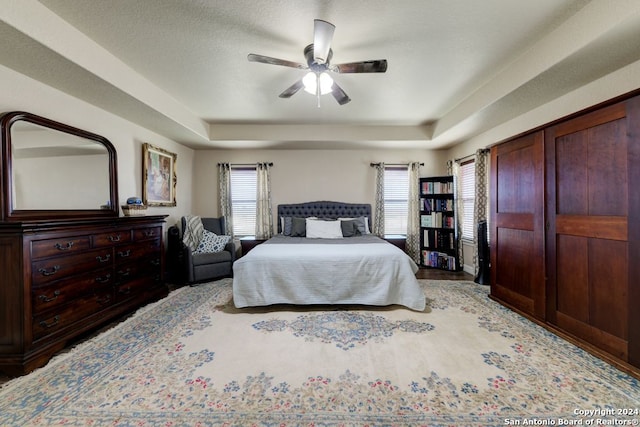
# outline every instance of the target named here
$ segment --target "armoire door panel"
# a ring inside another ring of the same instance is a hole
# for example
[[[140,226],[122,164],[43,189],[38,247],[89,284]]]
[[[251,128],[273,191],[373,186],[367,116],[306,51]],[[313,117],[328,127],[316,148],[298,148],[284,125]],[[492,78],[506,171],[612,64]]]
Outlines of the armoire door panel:
[[[588,322],[589,318],[589,303],[588,268],[589,263],[588,248],[588,239],[583,237],[559,235],[556,243],[557,299],[557,311],[567,315],[582,322]],[[549,320],[553,321],[554,316]]]
[[[545,309],[544,260],[543,175],[543,132],[534,132],[503,145],[496,146],[491,149],[491,224],[491,296],[539,319],[544,319]]]
[[[622,102],[548,128],[545,132],[546,170],[546,218],[548,226],[546,239],[547,293],[547,321],[624,360],[628,353],[628,272],[628,151],[625,107]]]
[[[522,214],[531,213],[534,209],[531,193],[535,180],[535,171],[533,149],[531,146],[523,146],[522,148],[513,150],[500,155],[498,167],[500,171],[498,178],[497,211],[501,213],[518,213]]]
[[[583,131],[572,134],[566,135],[558,138],[556,144],[556,150],[555,167],[557,179],[556,192],[557,213],[565,215],[588,215],[588,196],[587,189],[580,184],[588,180],[587,160],[587,140]]]
[[[496,271],[496,283],[501,284],[506,283],[510,284],[509,288],[513,291],[527,298],[532,300],[535,296],[533,292],[534,286],[531,279],[530,272],[533,267],[532,264],[531,254],[533,250],[533,236],[531,231],[506,228],[498,228],[497,233],[497,237],[499,244],[498,255],[501,261],[499,268]]]
[[[626,241],[628,232],[627,217],[593,216],[557,215],[555,218],[555,223],[556,233],[560,235],[570,235],[597,238]]]
[[[627,149],[626,126],[623,118],[588,129],[588,173],[587,184],[589,199],[589,215],[628,216]]]
[[[602,239],[588,239],[589,245],[589,293],[590,323],[597,328],[622,339],[626,341],[628,337],[628,273],[627,246],[626,242]]]

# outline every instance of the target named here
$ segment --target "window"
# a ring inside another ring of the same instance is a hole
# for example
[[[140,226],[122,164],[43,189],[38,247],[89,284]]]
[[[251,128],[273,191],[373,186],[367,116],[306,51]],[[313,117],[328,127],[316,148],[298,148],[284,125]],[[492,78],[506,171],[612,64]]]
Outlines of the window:
[[[257,178],[256,168],[241,167],[243,168],[232,168],[230,172],[233,226],[233,232],[235,236],[252,236],[255,234],[256,218]]]
[[[384,184],[385,231],[385,235],[406,235],[407,231],[409,183],[409,179],[407,167],[385,167]]]
[[[462,225],[461,236],[463,239],[474,240],[474,216],[475,194],[475,163],[473,160],[464,163],[460,165],[460,177],[462,208],[461,216],[462,220]]]

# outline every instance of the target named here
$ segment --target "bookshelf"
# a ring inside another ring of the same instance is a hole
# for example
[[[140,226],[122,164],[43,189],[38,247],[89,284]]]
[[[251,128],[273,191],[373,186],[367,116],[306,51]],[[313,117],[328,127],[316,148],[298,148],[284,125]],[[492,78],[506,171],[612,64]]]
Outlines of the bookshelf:
[[[420,240],[421,266],[453,271],[459,271],[461,267],[458,252],[458,234],[456,216],[454,176],[442,176],[436,177],[420,178]]]

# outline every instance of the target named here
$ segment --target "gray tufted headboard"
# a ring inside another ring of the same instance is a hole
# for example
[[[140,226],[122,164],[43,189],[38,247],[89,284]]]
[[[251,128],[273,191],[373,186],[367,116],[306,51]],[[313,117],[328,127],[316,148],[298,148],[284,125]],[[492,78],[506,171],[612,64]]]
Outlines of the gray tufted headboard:
[[[284,204],[278,205],[277,212],[277,227],[278,233],[282,233],[281,224],[281,218],[286,217],[295,217],[304,218],[309,217],[328,218],[335,219],[341,217],[367,217],[370,225],[372,224],[371,217],[371,204],[358,204],[328,201],[317,201],[315,202],[310,202],[294,204]]]

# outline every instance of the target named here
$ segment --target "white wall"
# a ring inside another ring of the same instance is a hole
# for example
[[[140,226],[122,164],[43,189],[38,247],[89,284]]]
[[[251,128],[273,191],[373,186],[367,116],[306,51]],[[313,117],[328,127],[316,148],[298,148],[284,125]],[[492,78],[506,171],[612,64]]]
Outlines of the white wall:
[[[192,167],[194,151],[175,142],[78,99],[65,94],[5,67],[0,66],[0,112],[4,112],[20,110],[35,114],[104,136],[115,146],[117,152],[119,185],[118,192],[121,205],[131,196],[142,196],[142,143],[147,142],[177,154],[176,170],[178,174],[177,187],[177,207],[148,208],[148,213],[170,215],[167,219],[168,225],[178,222],[180,217],[192,212],[192,186],[193,182]]]
[[[425,163],[421,170],[421,176],[443,175],[446,170],[446,151],[412,150],[310,150],[220,150],[198,151],[194,163],[194,213],[203,216],[219,216],[217,162],[241,163],[274,162],[271,174],[272,200],[275,217],[278,204],[325,200],[355,203],[374,203],[375,178],[374,169],[370,166],[370,162],[402,163],[417,161]]]

